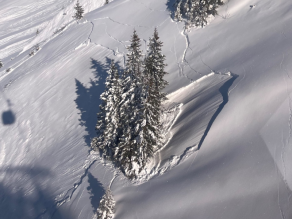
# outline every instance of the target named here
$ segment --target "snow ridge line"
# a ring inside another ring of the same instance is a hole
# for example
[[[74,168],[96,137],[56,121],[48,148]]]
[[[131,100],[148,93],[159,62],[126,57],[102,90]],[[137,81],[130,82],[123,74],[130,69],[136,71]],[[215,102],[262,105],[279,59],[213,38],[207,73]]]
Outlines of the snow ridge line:
[[[210,77],[216,74],[219,74],[217,73],[216,73],[212,71],[212,72],[206,75],[205,75],[200,78],[185,86],[180,88],[177,90],[173,92],[168,94],[168,96],[173,95],[178,92],[180,92],[187,87],[192,85],[193,84],[198,83],[202,81],[208,77]]]

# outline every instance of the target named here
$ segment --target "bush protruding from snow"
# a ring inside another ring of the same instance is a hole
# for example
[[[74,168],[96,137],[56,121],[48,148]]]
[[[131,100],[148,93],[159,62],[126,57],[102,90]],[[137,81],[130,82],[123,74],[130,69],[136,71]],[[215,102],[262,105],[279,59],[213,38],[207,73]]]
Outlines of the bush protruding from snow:
[[[35,53],[39,51],[40,48],[38,43],[37,45],[34,46],[34,47],[29,54],[29,56],[31,56],[35,55]]]
[[[222,0],[177,0],[174,5],[174,10],[173,17],[175,21],[185,21],[186,29],[187,29],[193,26],[199,27],[203,27],[207,25],[207,19],[210,15],[214,16],[217,15],[217,9],[220,5],[224,5]]]

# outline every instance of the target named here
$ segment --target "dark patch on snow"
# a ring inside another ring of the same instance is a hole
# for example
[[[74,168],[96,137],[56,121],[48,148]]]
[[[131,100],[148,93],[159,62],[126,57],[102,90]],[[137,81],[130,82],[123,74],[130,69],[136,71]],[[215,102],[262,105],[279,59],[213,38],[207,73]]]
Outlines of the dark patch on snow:
[[[229,89],[232,85],[235,80],[237,79],[238,75],[236,75],[232,74],[232,78],[226,82],[219,88],[219,92],[220,92],[223,98],[223,102],[221,103],[216,111],[209,122],[205,131],[199,143],[198,148],[199,149],[200,149],[210,129],[217,117],[220,113],[226,104],[228,103],[229,99],[228,93]]]
[[[3,112],[2,115],[2,121],[3,125],[10,125],[14,123],[15,121],[15,116],[12,110],[10,109],[8,110]],[[11,106],[10,100],[7,100],[8,107],[10,108]]]
[[[97,121],[97,114],[99,111],[99,106],[101,103],[100,96],[105,88],[105,82],[107,75],[107,71],[109,68],[111,60],[108,58],[106,58],[105,64],[95,59],[91,58],[91,69],[93,69],[94,78],[90,80],[90,86],[88,87],[84,86],[78,79],[75,79],[76,87],[76,91],[77,97],[75,101],[77,108],[80,112],[80,125],[85,127],[86,135],[84,135],[85,144],[90,147],[91,140],[96,137],[96,133],[95,128]]]
[[[98,207],[101,199],[102,199],[102,197],[105,193],[105,191],[101,183],[89,172],[88,175],[88,181],[89,185],[87,188],[87,189],[91,196],[90,197],[91,203],[93,210],[94,213],[96,213]]]
[[[42,183],[44,179],[49,177],[53,174],[47,169],[41,168],[34,168],[26,166],[22,166],[18,167],[6,167],[1,169],[0,172],[2,174],[9,175],[9,183],[5,183],[5,180],[0,183],[0,219],[20,219],[47,218],[51,218],[51,214],[46,210],[50,207],[55,204],[54,198],[48,188],[44,188]],[[67,218],[72,218],[69,212],[62,212],[56,209],[55,208],[57,218],[65,218],[65,214]],[[24,181],[19,181],[20,178],[25,179],[25,184]],[[28,189],[32,191],[28,192]]]
[[[173,14],[175,10],[174,5],[176,1],[177,0],[169,0],[166,2],[167,10],[170,11],[171,14]]]
[[[14,113],[10,110],[6,111],[5,110],[2,114],[2,123],[5,125],[10,125],[14,123],[15,122],[15,118]]]

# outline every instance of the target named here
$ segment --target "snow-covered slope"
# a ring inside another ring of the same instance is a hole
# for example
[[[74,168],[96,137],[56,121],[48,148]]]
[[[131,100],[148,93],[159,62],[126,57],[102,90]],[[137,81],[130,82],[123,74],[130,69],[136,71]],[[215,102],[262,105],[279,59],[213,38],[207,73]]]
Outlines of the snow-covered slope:
[[[182,23],[176,23],[171,20],[168,9],[172,3],[165,0],[116,0],[103,7],[103,1],[80,0],[86,11],[85,17],[78,23],[72,20],[74,2],[67,0],[60,1],[2,0],[0,12],[0,58],[5,65],[0,70],[0,109],[2,116],[0,131],[0,218],[92,218],[106,187],[112,182],[111,188],[116,202],[116,218],[174,218],[217,218],[232,219],[236,218],[291,219],[292,158],[292,73],[292,43],[291,2],[282,0],[274,1],[227,0],[219,10],[219,14],[207,27],[184,32]],[[108,164],[99,159],[98,155],[89,152],[90,139],[95,135],[96,114],[100,102],[99,96],[103,90],[109,59],[114,59],[119,62],[120,68],[124,66],[126,49],[134,27],[141,38],[144,51],[155,26],[164,44],[163,51],[166,56],[169,86],[165,89],[170,95],[166,107],[180,106],[173,120],[167,145],[156,155],[151,167],[151,173],[145,174],[135,183],[130,182]],[[41,49],[33,56],[28,55],[37,43]],[[35,37],[37,28],[41,32]]]

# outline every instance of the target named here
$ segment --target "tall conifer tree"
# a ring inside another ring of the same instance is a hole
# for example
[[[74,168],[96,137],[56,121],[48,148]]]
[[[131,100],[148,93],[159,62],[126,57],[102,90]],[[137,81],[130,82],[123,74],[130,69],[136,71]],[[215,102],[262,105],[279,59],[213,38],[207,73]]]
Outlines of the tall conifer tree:
[[[146,133],[147,146],[147,150],[146,154],[148,156],[146,160],[152,155],[153,151],[162,146],[162,142],[160,118],[162,111],[161,107],[162,103],[166,98],[166,94],[162,91],[168,83],[164,79],[165,73],[165,57],[162,53],[162,47],[163,43],[159,39],[158,33],[156,28],[155,28],[153,37],[149,40],[149,50],[147,58],[145,60],[145,67],[144,72],[146,79],[145,89],[147,94],[145,100],[146,102],[145,107],[144,116],[146,120],[144,129]]]
[[[112,60],[106,81],[105,86],[106,84],[105,90],[100,97],[102,101],[100,107],[100,111],[98,114],[98,119],[96,129],[98,136],[94,138],[91,145],[94,150],[100,150],[105,158],[112,160],[114,156],[118,141],[120,121],[119,113],[119,105],[121,97],[120,88],[120,83],[118,71],[116,66],[113,60]]]
[[[126,68],[124,72],[122,77],[123,81],[122,86],[123,91],[121,105],[120,107],[121,113],[122,134],[120,140],[119,147],[117,155],[117,159],[121,166],[121,170],[130,178],[135,176],[135,170],[136,166],[140,166],[139,163],[139,152],[140,148],[139,141],[139,133],[141,117],[142,99],[142,90],[143,74],[142,70],[143,68],[143,64],[141,60],[142,54],[140,40],[135,30],[134,31],[131,41],[131,44],[128,48]]]

